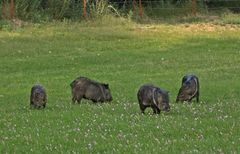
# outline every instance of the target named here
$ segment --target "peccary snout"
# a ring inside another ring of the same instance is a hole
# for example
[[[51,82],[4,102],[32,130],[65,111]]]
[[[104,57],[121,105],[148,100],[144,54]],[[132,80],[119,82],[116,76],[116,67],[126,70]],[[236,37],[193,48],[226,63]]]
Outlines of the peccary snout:
[[[104,99],[109,102],[113,100],[112,97],[109,86],[108,84],[102,84],[104,88],[103,89],[103,95],[106,95],[104,96],[105,98]]]

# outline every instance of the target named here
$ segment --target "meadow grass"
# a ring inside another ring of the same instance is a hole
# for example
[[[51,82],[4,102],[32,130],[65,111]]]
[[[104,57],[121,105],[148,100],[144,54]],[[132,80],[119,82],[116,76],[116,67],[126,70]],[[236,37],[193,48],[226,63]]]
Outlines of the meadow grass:
[[[121,24],[113,26],[108,26],[91,23],[55,23],[43,25],[33,25],[11,31],[0,31],[0,153],[124,153],[240,153],[240,133],[239,115],[240,107],[240,85],[239,81],[240,71],[240,27],[228,25],[223,26],[208,24],[181,24],[169,25]],[[71,105],[70,82],[79,76],[85,76],[101,82],[109,83],[113,97],[112,103],[95,104],[84,99],[81,104]],[[170,91],[170,99],[171,111],[167,113],[163,112],[159,115],[153,115],[151,109],[147,109],[145,115],[140,114],[136,94],[139,87],[146,83],[152,83]],[[182,76],[191,73],[196,74],[200,80],[200,103],[192,103],[176,104],[175,100],[179,88]],[[42,110],[35,110],[29,109],[29,99],[31,86],[36,83],[40,83],[47,89],[48,101],[46,109]]]

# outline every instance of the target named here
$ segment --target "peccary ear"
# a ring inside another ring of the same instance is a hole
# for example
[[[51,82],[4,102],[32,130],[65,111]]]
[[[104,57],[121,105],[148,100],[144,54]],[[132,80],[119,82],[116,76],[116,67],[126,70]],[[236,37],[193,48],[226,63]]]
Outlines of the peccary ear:
[[[109,89],[109,85],[107,84],[103,84],[103,86],[107,89]]]

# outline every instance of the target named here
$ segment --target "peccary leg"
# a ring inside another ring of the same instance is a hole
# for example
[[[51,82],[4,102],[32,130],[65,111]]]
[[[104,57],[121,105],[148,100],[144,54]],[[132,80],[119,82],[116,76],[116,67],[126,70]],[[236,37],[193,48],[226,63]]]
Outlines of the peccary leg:
[[[199,102],[199,92],[197,92],[196,97],[196,101]]]
[[[92,100],[93,103],[97,103],[97,101],[96,100]],[[101,103],[102,103],[102,102],[101,101]]]
[[[142,113],[144,114],[144,112],[146,108],[146,106],[141,104],[139,104],[141,112]]]
[[[82,99],[78,99],[77,101],[79,105],[81,101],[81,100]]]
[[[160,110],[155,106],[152,106],[153,113],[156,114],[160,114]]]
[[[30,105],[32,106],[34,104],[33,101],[30,101]]]
[[[84,99],[84,95],[82,93],[78,93],[75,98],[76,98],[76,99],[78,103],[79,105],[82,99],[83,97]]]
[[[77,101],[79,105],[83,96],[78,96]]]
[[[76,99],[73,95],[72,100],[73,105],[76,101]]]
[[[32,101],[30,103],[30,108],[34,108],[34,105]]]
[[[46,106],[47,101],[46,96],[43,101],[44,101],[43,108],[47,107]]]
[[[75,104],[76,100],[79,104],[82,98],[82,95],[76,96],[77,95],[73,95],[72,99],[72,103]]]
[[[178,103],[179,102],[178,97],[175,102]]]
[[[157,111],[157,114],[160,114],[160,110],[157,108],[156,107]]]
[[[157,112],[155,108],[156,107],[151,107],[153,111],[154,114],[158,113]]]
[[[189,103],[191,102],[193,98],[191,98],[187,100]]]

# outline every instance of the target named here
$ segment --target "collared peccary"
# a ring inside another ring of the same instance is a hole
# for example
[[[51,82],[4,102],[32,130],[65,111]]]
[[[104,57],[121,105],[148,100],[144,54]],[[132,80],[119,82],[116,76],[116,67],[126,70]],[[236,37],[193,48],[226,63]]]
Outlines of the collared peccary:
[[[45,108],[46,106],[47,100],[47,96],[46,91],[43,86],[39,85],[35,85],[31,88],[30,103],[30,107],[37,108],[41,108],[41,107]]]
[[[169,92],[162,89],[160,89],[160,88],[150,84],[144,84],[146,85],[141,86],[137,94],[138,99],[141,112],[144,113],[144,112],[147,107],[151,107],[153,111],[153,113],[155,113],[159,114],[161,110],[166,111],[170,111],[169,98],[168,94]]]
[[[199,88],[199,80],[197,76],[193,75],[185,75],[182,80],[182,85],[180,89],[179,90],[178,97],[177,95],[176,102],[182,101],[181,102],[185,101],[192,102],[190,101],[194,98],[196,98],[197,102],[199,102],[199,93],[200,95]]]
[[[72,90],[72,101],[74,104],[77,100],[78,103],[80,103],[82,98],[88,99],[93,101],[94,102],[99,102],[112,101],[112,98],[109,86],[108,84],[100,83],[92,80],[85,77],[79,77],[73,81],[70,85]]]

